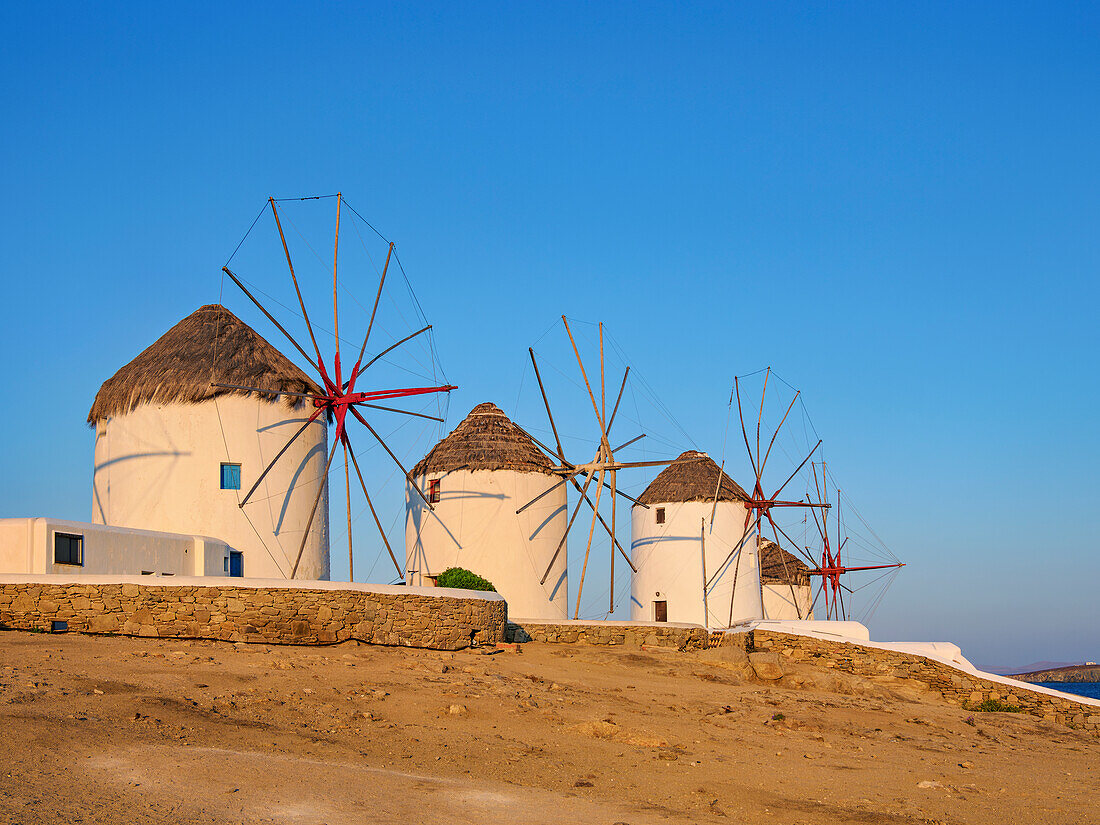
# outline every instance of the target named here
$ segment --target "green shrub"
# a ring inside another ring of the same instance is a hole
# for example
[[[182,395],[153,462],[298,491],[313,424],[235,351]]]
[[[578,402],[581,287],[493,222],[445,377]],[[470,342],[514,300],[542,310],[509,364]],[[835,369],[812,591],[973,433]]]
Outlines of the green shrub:
[[[496,591],[492,583],[468,570],[457,567],[452,567],[439,574],[436,581],[437,586],[479,591]]]
[[[987,699],[979,704],[972,706],[966,709],[982,712],[1008,712],[1017,713],[1022,711],[1019,706],[1003,703],[998,700],[991,699]]]

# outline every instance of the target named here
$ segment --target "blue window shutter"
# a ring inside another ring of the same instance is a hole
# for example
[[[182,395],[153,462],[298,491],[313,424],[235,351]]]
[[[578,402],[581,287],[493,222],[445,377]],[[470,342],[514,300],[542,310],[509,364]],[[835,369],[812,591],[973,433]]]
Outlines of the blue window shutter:
[[[228,463],[221,463],[221,489],[240,490],[240,465]]]

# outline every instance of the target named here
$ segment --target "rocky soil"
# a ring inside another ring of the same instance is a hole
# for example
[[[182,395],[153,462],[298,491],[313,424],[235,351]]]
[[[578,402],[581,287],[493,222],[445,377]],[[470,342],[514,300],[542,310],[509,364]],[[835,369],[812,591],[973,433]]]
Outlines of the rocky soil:
[[[627,649],[530,643],[515,649],[442,652],[345,644],[323,647],[299,647],[2,632],[0,638],[0,821],[11,823],[87,822],[106,823],[608,823],[1079,823],[1100,822],[1100,740],[1023,714],[973,714],[947,705],[903,680],[862,680],[804,666],[750,665],[736,648],[685,654],[669,649]]]

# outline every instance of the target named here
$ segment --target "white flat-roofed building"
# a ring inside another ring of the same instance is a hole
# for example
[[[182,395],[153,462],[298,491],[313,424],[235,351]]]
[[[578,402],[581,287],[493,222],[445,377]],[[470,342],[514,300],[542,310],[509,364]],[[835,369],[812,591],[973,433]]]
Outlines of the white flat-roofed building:
[[[0,519],[0,574],[117,575],[190,576],[220,576],[240,575],[240,554],[223,541],[199,535],[185,535],[133,529],[42,517]]]

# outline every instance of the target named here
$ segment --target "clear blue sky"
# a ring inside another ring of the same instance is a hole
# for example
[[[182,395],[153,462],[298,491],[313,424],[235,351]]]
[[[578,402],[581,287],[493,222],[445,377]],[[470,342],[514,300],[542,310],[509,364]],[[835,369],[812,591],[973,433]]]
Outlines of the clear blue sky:
[[[803,392],[834,468],[888,546],[909,563],[871,625],[877,638],[954,639],[979,664],[1100,658],[1097,377],[1100,240],[1100,13],[1086,4],[761,4],[751,7],[663,4],[8,4],[2,9],[0,264],[8,299],[0,303],[0,342],[10,399],[3,429],[0,514],[89,518],[93,440],[83,420],[100,383],[187,312],[218,297],[219,268],[266,196],[342,191],[395,241],[437,332],[448,376],[460,385],[449,424],[480,400],[515,398],[529,343],[560,314],[604,321],[701,449],[719,453],[731,376],[771,365]]]

